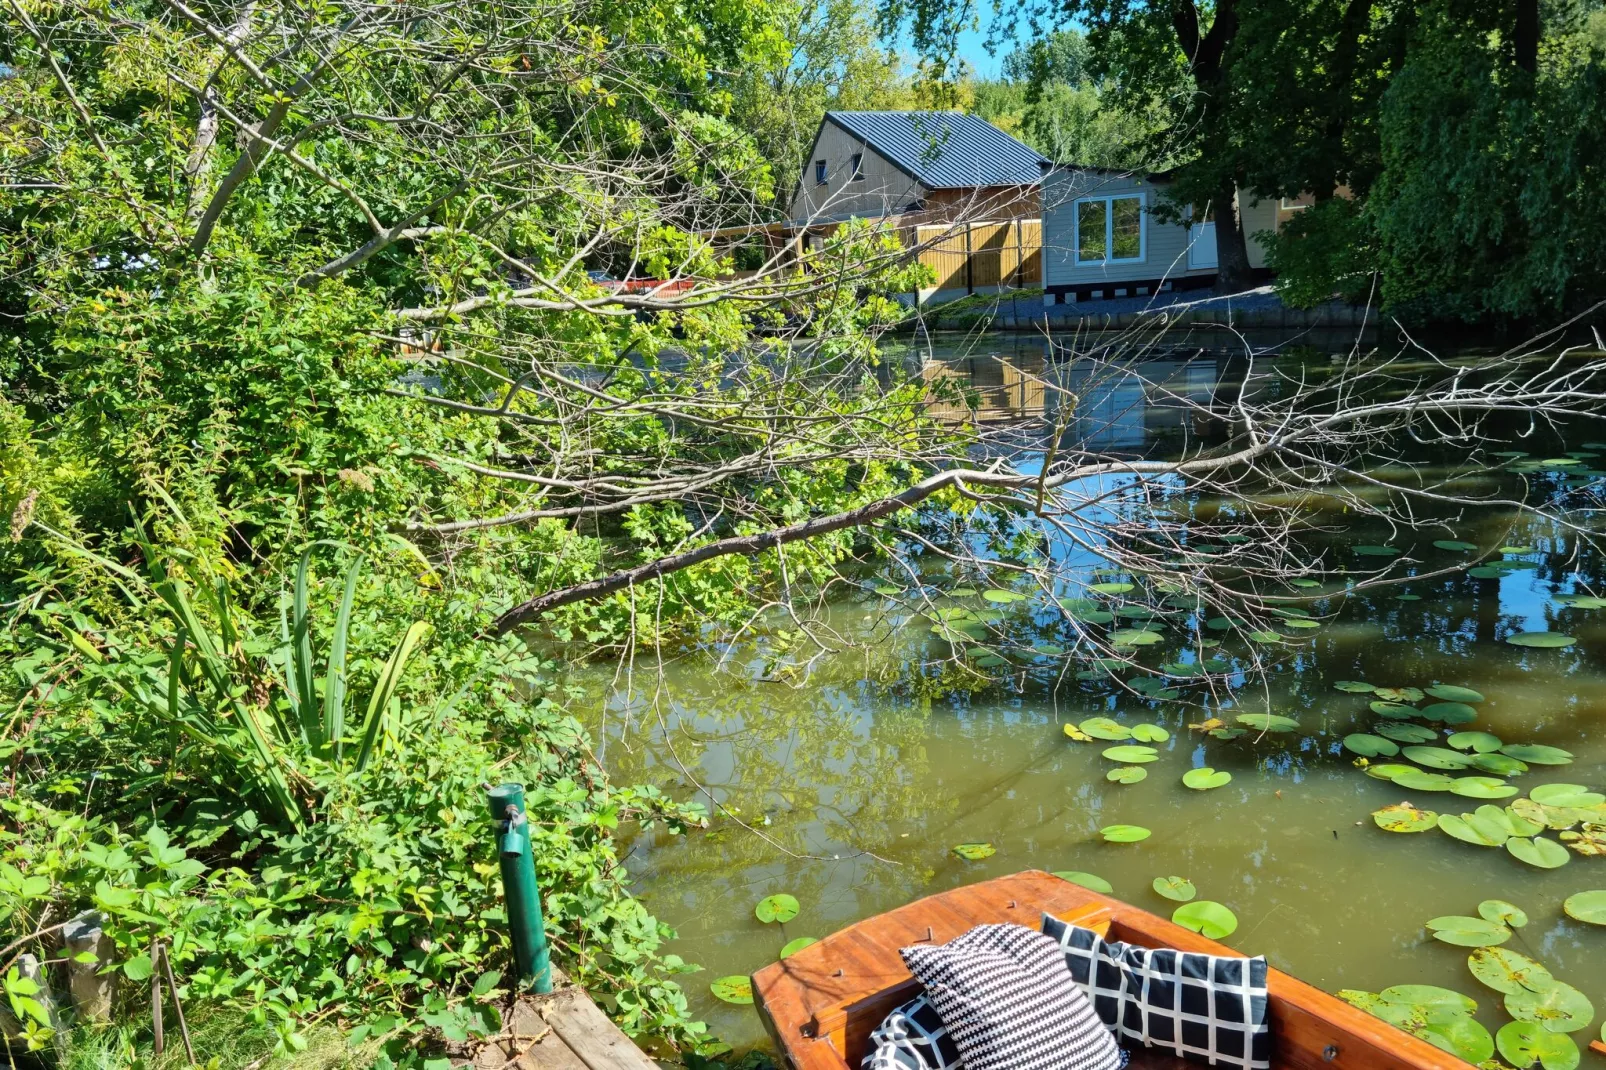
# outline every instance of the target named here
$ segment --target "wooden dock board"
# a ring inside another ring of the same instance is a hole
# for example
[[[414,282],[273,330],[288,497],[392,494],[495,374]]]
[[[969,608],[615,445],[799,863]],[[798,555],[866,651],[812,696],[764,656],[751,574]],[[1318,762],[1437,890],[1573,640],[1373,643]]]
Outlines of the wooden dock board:
[[[555,991],[551,995],[521,997],[508,1015],[503,1034],[485,1046],[471,1059],[454,1060],[458,1065],[476,1070],[661,1070],[658,1064],[632,1042],[593,1001],[585,991],[554,970]]]

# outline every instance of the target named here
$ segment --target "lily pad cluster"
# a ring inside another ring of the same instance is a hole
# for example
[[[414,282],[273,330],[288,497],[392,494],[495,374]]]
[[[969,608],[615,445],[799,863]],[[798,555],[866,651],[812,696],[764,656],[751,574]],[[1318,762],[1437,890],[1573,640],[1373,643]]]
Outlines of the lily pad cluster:
[[[1558,868],[1570,861],[1569,847],[1577,854],[1589,856],[1606,854],[1606,796],[1575,784],[1549,784],[1535,787],[1528,796],[1503,807],[1489,803],[1458,815],[1419,808],[1407,800],[1373,811],[1373,822],[1386,832],[1409,834],[1436,829],[1457,840],[1484,848],[1504,848],[1513,858],[1538,868]],[[1554,840],[1545,834],[1550,831],[1558,834]],[[1403,783],[1398,776],[1393,783]]]
[[[1340,990],[1337,994],[1341,999],[1421,1039],[1470,1063],[1481,1063],[1491,1058],[1495,1050],[1495,1039],[1474,1016],[1478,1004],[1471,998],[1449,989],[1428,985],[1397,985],[1376,993],[1351,989]]]

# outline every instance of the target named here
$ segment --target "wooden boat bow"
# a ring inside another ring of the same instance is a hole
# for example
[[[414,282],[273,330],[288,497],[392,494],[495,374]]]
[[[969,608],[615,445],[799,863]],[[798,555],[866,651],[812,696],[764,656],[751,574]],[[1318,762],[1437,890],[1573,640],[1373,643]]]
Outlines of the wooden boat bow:
[[[978,924],[1008,922],[1038,928],[1043,912],[1107,933],[1110,938],[1146,946],[1242,957],[1238,952],[1157,916],[1046,873],[1034,870],[949,890],[854,924],[754,974],[755,1001],[771,1036],[793,1070],[858,1070],[870,1033],[891,1009],[918,993],[919,987],[904,967],[897,949],[923,942],[946,942]],[[1470,1064],[1280,971],[1268,970],[1269,1005],[1276,1070],[1465,1070]],[[1134,1050],[1133,1070],[1156,1070],[1193,1065],[1166,1053]]]

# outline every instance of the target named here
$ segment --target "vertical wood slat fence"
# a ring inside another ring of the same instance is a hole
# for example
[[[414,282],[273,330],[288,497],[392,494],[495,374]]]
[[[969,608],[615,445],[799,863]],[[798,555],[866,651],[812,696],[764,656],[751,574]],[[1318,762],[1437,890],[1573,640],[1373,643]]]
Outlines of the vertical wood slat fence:
[[[1042,224],[1037,220],[1024,219],[1001,222],[962,223],[918,226],[914,237],[920,248],[919,261],[933,269],[937,277],[932,286],[938,290],[962,290],[973,292],[983,289],[1036,287],[1042,284],[1041,234]]]

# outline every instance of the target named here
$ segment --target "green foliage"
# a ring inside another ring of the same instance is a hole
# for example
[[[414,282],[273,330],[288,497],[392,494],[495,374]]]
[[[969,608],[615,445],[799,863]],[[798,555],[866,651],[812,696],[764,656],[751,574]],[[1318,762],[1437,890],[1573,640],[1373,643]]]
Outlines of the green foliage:
[[[1267,266],[1277,274],[1276,290],[1284,302],[1294,307],[1309,308],[1336,297],[1356,304],[1372,298],[1376,285],[1377,245],[1361,205],[1349,198],[1330,198],[1296,214],[1278,233],[1260,235],[1267,248]]]

